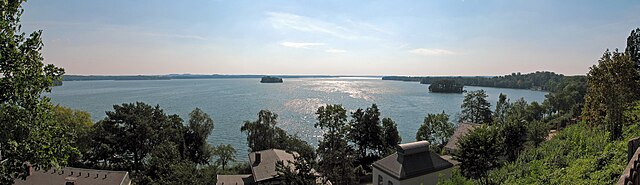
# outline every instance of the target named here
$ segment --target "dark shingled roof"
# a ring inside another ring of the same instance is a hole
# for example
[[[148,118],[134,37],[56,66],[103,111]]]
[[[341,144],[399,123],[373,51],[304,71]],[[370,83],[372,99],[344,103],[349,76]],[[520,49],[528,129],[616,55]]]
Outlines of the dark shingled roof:
[[[245,174],[243,175],[217,175],[217,181],[216,185],[252,185],[255,183],[251,174]]]
[[[275,167],[277,161],[283,161],[284,165],[288,165],[290,161],[295,161],[294,156],[290,153],[285,152],[287,151],[276,149],[271,149],[255,152],[249,153],[249,158],[252,168],[252,173],[256,183],[258,182],[271,179],[277,176],[277,173]],[[256,153],[260,153],[261,158],[259,163],[256,163]]]
[[[428,149],[429,143],[425,141],[417,142],[399,145],[397,149],[397,152],[373,163],[373,167],[377,168],[382,171],[400,180],[408,179],[415,177],[450,168],[454,165]]]
[[[457,150],[457,143],[459,139],[463,136],[467,134],[472,130],[480,126],[480,124],[468,123],[459,123],[458,126],[444,148],[447,153],[450,153]]]
[[[43,170],[33,170],[30,176],[27,177],[26,180],[17,179],[14,181],[15,185],[41,185],[58,184],[62,185],[69,181],[73,181],[77,184],[84,185],[129,185],[131,182],[127,172],[123,171],[112,171],[88,169],[64,167],[56,171],[52,169],[47,171]]]

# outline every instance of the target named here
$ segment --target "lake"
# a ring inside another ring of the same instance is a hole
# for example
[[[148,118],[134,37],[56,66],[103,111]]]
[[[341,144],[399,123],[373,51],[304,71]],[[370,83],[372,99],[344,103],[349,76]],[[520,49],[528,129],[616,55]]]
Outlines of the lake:
[[[309,78],[285,79],[283,84],[262,84],[258,78],[245,78],[243,79],[206,79],[115,81],[65,81],[63,86],[56,87],[47,96],[51,97],[53,103],[89,112],[95,121],[105,118],[105,111],[112,110],[113,104],[119,104],[140,101],[153,105],[159,104],[167,114],[177,114],[187,122],[189,112],[198,107],[213,117],[215,127],[208,141],[211,145],[230,144],[238,151],[237,160],[247,161],[248,148],[245,134],[240,132],[240,128],[245,120],[255,121],[260,110],[267,109],[279,115],[277,126],[292,134],[296,134],[316,146],[323,132],[313,126],[316,121],[315,110],[324,104],[342,104],[347,110],[352,111],[358,108],[365,108],[376,102],[383,117],[390,117],[397,123],[399,132],[404,142],[415,141],[415,134],[427,113],[440,113],[444,111],[451,116],[452,121],[458,117],[464,94],[450,94],[428,93],[428,86],[416,82],[384,81],[378,78]],[[526,90],[465,86],[466,91],[484,89],[489,96],[488,100],[494,107],[500,93],[505,93],[511,101],[522,97],[529,102],[533,101],[542,102],[546,92]]]

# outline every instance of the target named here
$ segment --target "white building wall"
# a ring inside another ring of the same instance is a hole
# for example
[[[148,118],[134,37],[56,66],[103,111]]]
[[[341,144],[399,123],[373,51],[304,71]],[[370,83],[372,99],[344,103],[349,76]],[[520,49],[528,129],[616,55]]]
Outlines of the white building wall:
[[[399,180],[392,177],[383,172],[377,168],[374,167],[373,170],[373,185],[389,185],[389,182],[393,183],[393,185],[398,185],[400,184]],[[383,182],[382,184],[378,183],[380,182],[380,178],[378,177],[382,177]]]

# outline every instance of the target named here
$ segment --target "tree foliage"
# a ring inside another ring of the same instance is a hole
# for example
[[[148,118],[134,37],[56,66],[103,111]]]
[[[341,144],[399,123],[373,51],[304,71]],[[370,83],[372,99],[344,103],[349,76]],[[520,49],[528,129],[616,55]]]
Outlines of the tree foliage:
[[[315,157],[315,153],[312,147],[307,142],[302,140],[297,135],[290,135],[280,128],[276,126],[278,115],[267,110],[261,110],[258,114],[258,120],[253,122],[249,121],[245,121],[243,126],[241,127],[241,131],[247,133],[247,141],[251,152],[252,152],[270,149],[283,149],[281,150],[296,152],[305,157]]]
[[[491,105],[486,99],[488,96],[484,90],[478,90],[476,91],[467,92],[464,97],[463,103],[461,106],[462,110],[462,114],[460,118],[460,122],[483,123],[491,123],[492,121],[491,117],[492,113],[490,109]]]
[[[276,170],[278,177],[282,184],[289,185],[311,185],[318,184],[318,176],[315,172],[314,168],[316,165],[315,159],[311,158],[307,158],[293,153],[295,161],[288,161],[288,164],[286,164],[282,161],[277,161],[276,166]]]
[[[206,140],[213,127],[213,123],[210,117],[198,109],[191,111],[189,125],[185,126],[182,119],[176,115],[168,115],[158,106],[153,107],[141,102],[113,105],[114,110],[106,112],[107,116],[92,127],[88,138],[87,152],[83,154],[84,166],[99,169],[109,169],[130,171],[134,182],[142,184],[183,184],[187,182],[192,182],[196,184],[211,184],[210,179],[203,176],[204,171],[197,168],[197,164],[208,164],[210,157],[210,147]]]
[[[89,143],[88,143],[86,138],[88,138],[93,124],[91,117],[89,113],[84,111],[76,110],[58,105],[53,108],[53,120],[57,123],[61,124],[65,126],[65,131],[68,135],[67,139],[72,146],[76,147],[79,151],[79,153],[74,153],[70,154],[68,161],[68,165],[75,166],[82,166],[81,162],[82,160],[82,154],[87,153],[90,148],[86,147]]]
[[[640,70],[640,28],[636,28],[636,29],[632,31],[630,35],[627,39],[627,45],[625,51],[630,57],[632,61],[634,61],[636,65],[636,68]]]
[[[493,113],[493,119],[494,123],[499,124],[497,125],[504,123],[506,120],[507,111],[509,108],[509,100],[508,100],[506,95],[501,93],[500,93],[498,102],[496,104],[496,108],[494,112]]]
[[[318,166],[318,170],[334,184],[357,184],[353,163],[355,159],[355,152],[347,142],[347,130],[348,132],[346,110],[340,105],[327,105],[319,108],[316,113],[318,122],[314,126],[322,129],[326,132],[323,135],[323,140],[320,141],[317,149],[317,153],[319,158]]]
[[[349,128],[347,136],[349,142],[354,143],[356,150],[358,154],[356,160],[359,165],[367,166],[376,160],[380,158],[384,150],[383,132],[381,123],[379,118],[380,114],[379,110],[376,104],[371,104],[373,105],[365,110],[361,109],[358,109],[350,114],[352,118],[349,123]]]
[[[444,113],[438,114],[427,114],[422,125],[419,128],[416,134],[416,141],[429,141],[431,149],[435,151],[440,151],[447,142],[452,135],[455,129],[452,123],[449,122],[449,115]]]
[[[242,127],[241,126],[241,131],[247,133],[247,141],[250,148],[252,152],[270,149],[277,148],[281,148],[277,146],[283,139],[283,135],[284,131],[276,126],[277,120],[278,115],[267,110],[261,110],[258,114],[258,118],[255,122],[246,121]]]
[[[396,145],[400,144],[402,140],[402,139],[399,135],[398,129],[397,128],[397,124],[390,118],[385,118],[382,120],[383,128],[383,138],[385,150],[384,148],[383,152],[384,152],[383,156],[385,156],[389,155],[395,151],[395,149]]]
[[[14,178],[25,178],[25,163],[29,162],[33,167],[44,169],[65,165],[69,156],[78,152],[69,139],[74,137],[66,132],[66,125],[55,122],[50,101],[43,93],[50,92],[55,81],[59,81],[64,73],[63,69],[50,64],[44,65],[41,52],[43,45],[41,37],[42,31],[36,31],[27,36],[21,29],[20,18],[23,12],[22,6],[23,0],[0,1],[0,111],[0,184],[12,184]]]
[[[460,138],[457,144],[458,145],[459,151],[453,154],[454,159],[460,162],[460,171],[464,177],[475,179],[485,178],[489,170],[499,167],[501,163],[499,159],[502,153],[501,142],[502,144],[501,138],[499,134],[499,130],[494,127],[484,125],[475,129],[466,135]]]
[[[235,160],[236,150],[229,144],[221,144],[213,148],[212,153],[212,154],[218,158],[215,162],[216,167],[217,166],[221,166],[223,171],[225,168],[229,163],[230,162],[234,162]]]
[[[610,133],[611,140],[620,139],[622,134],[623,113],[630,103],[638,99],[640,92],[639,74],[629,56],[623,53],[617,51],[611,52],[607,50],[599,61],[597,65],[592,66],[587,76],[588,80],[587,93],[585,99],[585,104],[582,113],[583,119],[587,122],[596,125],[604,126]]]
[[[185,154],[188,159],[198,164],[208,164],[210,158],[212,154],[211,148],[207,142],[207,139],[214,127],[214,123],[212,119],[209,115],[198,108],[195,108],[189,115],[189,122],[186,128],[184,139],[185,141]]]

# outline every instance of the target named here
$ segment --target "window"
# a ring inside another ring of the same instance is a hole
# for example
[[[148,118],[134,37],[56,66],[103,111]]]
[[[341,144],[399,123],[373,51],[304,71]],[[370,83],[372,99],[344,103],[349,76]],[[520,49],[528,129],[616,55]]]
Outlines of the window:
[[[383,177],[380,175],[378,175],[378,185],[384,185]]]
[[[392,185],[394,184],[390,181],[388,181],[388,185]]]

